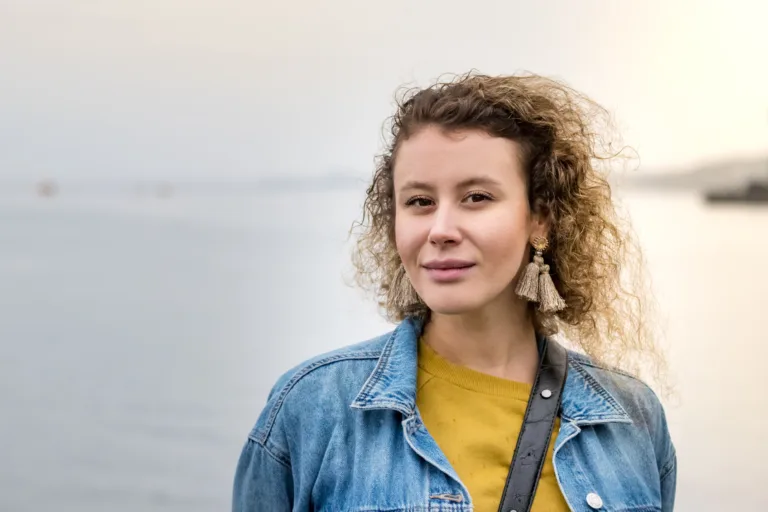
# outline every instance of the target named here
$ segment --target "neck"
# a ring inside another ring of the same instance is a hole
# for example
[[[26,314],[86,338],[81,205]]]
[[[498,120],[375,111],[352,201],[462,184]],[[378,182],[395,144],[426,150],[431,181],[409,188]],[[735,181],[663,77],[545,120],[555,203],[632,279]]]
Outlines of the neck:
[[[433,312],[424,330],[423,337],[424,341],[443,357],[451,362],[489,375],[525,383],[533,384],[538,367],[539,357],[534,326],[526,304],[521,301],[512,307],[508,304],[503,308],[489,306],[482,311],[452,315],[444,315]]]

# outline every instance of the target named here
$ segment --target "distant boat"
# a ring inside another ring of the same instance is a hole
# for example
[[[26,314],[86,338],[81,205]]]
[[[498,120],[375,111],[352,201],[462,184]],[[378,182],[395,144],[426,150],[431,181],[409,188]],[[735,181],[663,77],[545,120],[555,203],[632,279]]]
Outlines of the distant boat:
[[[710,191],[705,193],[705,198],[708,203],[737,203],[764,204],[768,205],[768,182],[762,183],[754,181],[748,184],[744,189],[727,191]]]

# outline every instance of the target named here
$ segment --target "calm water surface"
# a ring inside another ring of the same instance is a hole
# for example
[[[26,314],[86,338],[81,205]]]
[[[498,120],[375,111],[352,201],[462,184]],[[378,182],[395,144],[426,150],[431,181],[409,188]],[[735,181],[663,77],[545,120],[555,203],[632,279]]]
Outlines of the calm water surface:
[[[287,368],[316,353],[367,338],[390,328],[377,314],[373,303],[348,284],[347,232],[358,211],[360,194],[348,191],[304,192],[227,198],[111,199],[0,200],[0,511],[227,511],[232,477],[239,450],[275,378]],[[768,449],[764,439],[767,382],[763,363],[768,355],[764,302],[768,285],[768,209],[707,208],[691,195],[631,195],[627,202],[646,250],[663,312],[678,395],[666,406],[680,457],[678,510],[768,510],[768,493],[763,489]]]

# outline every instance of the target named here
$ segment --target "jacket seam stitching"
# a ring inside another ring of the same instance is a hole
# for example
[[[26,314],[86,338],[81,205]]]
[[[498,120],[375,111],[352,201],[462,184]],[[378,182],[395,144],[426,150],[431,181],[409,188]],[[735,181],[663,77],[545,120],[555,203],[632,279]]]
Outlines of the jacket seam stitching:
[[[370,402],[366,403],[366,407],[389,407],[401,412],[406,415],[409,415],[413,413],[412,409],[403,406],[403,403],[396,400],[390,399],[379,399],[374,402]]]
[[[669,458],[662,467],[661,471],[660,482],[663,482],[673,471],[676,465],[676,453],[673,449],[673,451]]]
[[[291,469],[290,465],[290,461],[287,456],[283,456],[279,454],[275,453],[263,443],[249,436],[249,438],[265,451],[264,452],[279,464],[287,469]]]
[[[610,366],[606,366],[593,363],[589,360],[582,357],[578,357],[573,360],[581,365],[614,373],[630,378],[642,384],[647,386],[647,383],[638,377],[618,368]]]
[[[283,404],[287,395],[301,379],[313,371],[321,367],[337,362],[347,360],[355,360],[374,359],[378,357],[379,351],[368,351],[356,353],[346,354],[341,354],[325,358],[308,365],[298,370],[294,375],[283,387],[271,409],[270,414],[264,427],[259,434],[258,440],[260,444],[264,445],[276,420],[277,415]]]
[[[399,512],[404,510],[410,512],[428,512],[432,510],[428,504],[427,506],[421,505],[414,506],[403,508],[401,505],[396,508],[387,508],[385,509],[377,507],[372,508],[368,506],[365,506],[361,508],[354,509],[354,512]],[[453,510],[462,510],[460,509],[450,509]]]
[[[364,385],[357,398],[361,399],[367,403],[370,403],[370,391],[379,381],[384,366],[380,362]],[[393,331],[390,335],[382,350],[380,352],[378,356],[381,361],[389,357],[393,349],[394,344],[393,339],[396,335],[396,331]]]
[[[591,375],[587,372],[584,368],[580,367],[581,362],[579,362],[573,366],[580,373],[585,380],[591,384],[598,394],[614,407],[617,413],[627,416],[627,414],[623,408],[607,390]]]

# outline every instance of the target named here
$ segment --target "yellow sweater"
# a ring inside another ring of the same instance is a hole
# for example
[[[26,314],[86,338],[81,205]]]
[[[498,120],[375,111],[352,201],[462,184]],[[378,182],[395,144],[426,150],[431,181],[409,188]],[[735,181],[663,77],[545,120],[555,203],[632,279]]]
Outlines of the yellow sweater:
[[[476,512],[497,512],[532,386],[492,376],[450,363],[421,341],[419,348],[419,365],[417,385],[417,405],[425,425],[469,491]],[[559,427],[558,417],[532,507],[532,512],[567,512],[568,508],[557,483],[552,462],[553,446]]]

